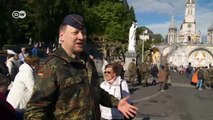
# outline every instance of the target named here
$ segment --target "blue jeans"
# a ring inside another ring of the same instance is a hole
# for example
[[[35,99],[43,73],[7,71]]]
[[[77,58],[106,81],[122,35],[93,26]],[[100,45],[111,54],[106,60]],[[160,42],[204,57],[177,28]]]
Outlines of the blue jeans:
[[[202,88],[203,80],[201,77],[199,80],[198,78],[198,82],[196,86],[200,89]]]

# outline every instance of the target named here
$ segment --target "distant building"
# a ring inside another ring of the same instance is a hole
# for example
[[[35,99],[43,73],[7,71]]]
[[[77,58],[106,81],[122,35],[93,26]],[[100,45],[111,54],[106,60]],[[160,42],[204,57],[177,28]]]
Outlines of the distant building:
[[[208,29],[208,36],[207,40],[208,44],[213,44],[213,23]]]
[[[172,43],[176,43],[177,41],[177,27],[176,29],[175,23],[174,16],[172,16],[169,29],[168,31],[167,40],[166,42],[172,44]]]
[[[154,65],[155,64],[159,64],[169,63],[169,65],[177,67],[184,66],[182,67],[187,67],[188,64],[191,63],[191,66],[195,67],[204,66],[209,66],[209,64],[213,64],[213,23],[208,29],[208,38],[207,42],[205,37],[201,35],[200,31],[198,32],[196,31],[195,6],[195,0],[186,0],[185,11],[185,17],[182,24],[181,25],[179,30],[176,28],[175,23],[174,16],[172,16],[171,21],[166,39],[166,43],[168,43],[169,44],[164,44],[154,45],[152,49],[154,50],[152,57]],[[159,52],[161,56],[159,58]],[[158,63],[160,58],[160,63]],[[158,57],[154,56],[158,55]]]
[[[175,24],[174,16],[172,16],[169,30],[168,31],[168,37],[167,39],[168,43],[197,43],[201,42],[200,39],[201,33],[196,31],[196,27],[195,12],[195,1],[193,0],[187,0],[186,3],[185,13],[185,17],[182,24],[181,25],[179,31],[177,31]]]

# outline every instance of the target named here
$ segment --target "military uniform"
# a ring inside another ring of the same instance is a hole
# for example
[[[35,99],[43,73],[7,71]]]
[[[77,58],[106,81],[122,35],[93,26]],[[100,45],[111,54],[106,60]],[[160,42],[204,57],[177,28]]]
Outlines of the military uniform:
[[[142,66],[141,70],[142,69],[141,73],[142,71],[141,75],[142,73],[142,78],[144,79],[142,85],[143,83],[144,88],[146,86],[148,86],[148,79],[150,74],[148,66],[146,63],[142,63],[142,64],[141,68]]]
[[[131,83],[131,85],[134,85],[136,76],[137,74],[137,68],[135,63],[133,62],[131,62],[128,67],[129,76],[129,80]]]
[[[209,87],[213,88],[213,68],[211,66],[207,71],[208,76],[207,80],[209,85]]]
[[[39,69],[36,76],[35,84],[33,93],[31,98],[27,105],[25,116],[25,120],[55,120],[53,119],[62,120],[99,120],[100,116],[99,103],[105,106],[109,106],[109,107],[117,105],[118,101],[117,99],[111,96],[99,87],[98,75],[96,69],[92,60],[86,54],[82,53],[81,55],[69,57],[63,49],[59,48],[50,56],[51,58],[43,65]]]
[[[137,77],[138,85],[140,85],[142,80],[142,64],[140,62],[137,66]]]

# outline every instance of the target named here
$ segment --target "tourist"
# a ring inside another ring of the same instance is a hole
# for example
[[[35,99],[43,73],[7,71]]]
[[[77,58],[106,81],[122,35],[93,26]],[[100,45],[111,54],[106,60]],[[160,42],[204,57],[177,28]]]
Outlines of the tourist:
[[[21,50],[21,52],[19,54],[19,60],[21,63],[22,65],[24,62],[24,58],[28,55],[27,48],[26,47],[22,47]]]
[[[163,66],[162,64],[161,69],[159,72],[158,76],[159,84],[160,84],[159,91],[164,92],[165,88],[164,90],[167,74],[164,64]]]
[[[105,66],[104,75],[104,80],[100,85],[100,87],[106,91],[110,94],[114,96],[119,99],[123,99],[122,98],[130,95],[127,82],[118,75],[118,66],[115,62],[114,64],[108,64]],[[101,114],[101,118],[104,120],[124,119],[124,116],[117,108],[113,107],[108,107],[101,105],[100,106]]]

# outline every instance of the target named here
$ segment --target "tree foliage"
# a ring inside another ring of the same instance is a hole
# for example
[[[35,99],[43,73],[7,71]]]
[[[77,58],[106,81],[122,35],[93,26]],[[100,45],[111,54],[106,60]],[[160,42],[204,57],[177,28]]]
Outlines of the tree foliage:
[[[133,7],[128,5],[127,0],[4,0],[0,2],[0,44],[18,44],[27,43],[30,37],[33,41],[52,42],[58,42],[58,29],[61,22],[66,15],[72,13],[79,13],[83,15],[85,19],[87,32],[87,38],[88,42],[93,42],[97,43],[100,47],[100,52],[110,55],[109,51],[114,52],[114,54],[119,54],[125,52],[127,48],[128,41],[128,37],[129,29],[133,21],[135,21],[135,15]],[[23,10],[27,13],[26,18],[22,19],[14,19],[11,14],[15,10]],[[142,27],[137,29],[137,39],[139,39],[138,37],[145,28],[146,27]],[[114,51],[111,51],[112,47]]]
[[[35,41],[54,42],[58,35],[58,28],[65,15],[72,13],[81,13],[85,18],[87,25],[87,32],[89,39],[93,40],[95,38],[101,39],[105,39],[113,42],[118,40],[119,41],[126,40],[127,36],[128,29],[131,21],[135,19],[135,16],[129,18],[130,10],[126,1],[116,0],[99,0],[93,1],[95,0],[17,0],[15,1],[11,0],[6,1],[1,1],[0,10],[0,33],[1,31],[0,40],[6,39],[7,43],[12,44],[22,43],[26,42],[30,37]],[[22,19],[14,19],[11,15],[14,10],[24,10],[27,14],[26,18]]]

